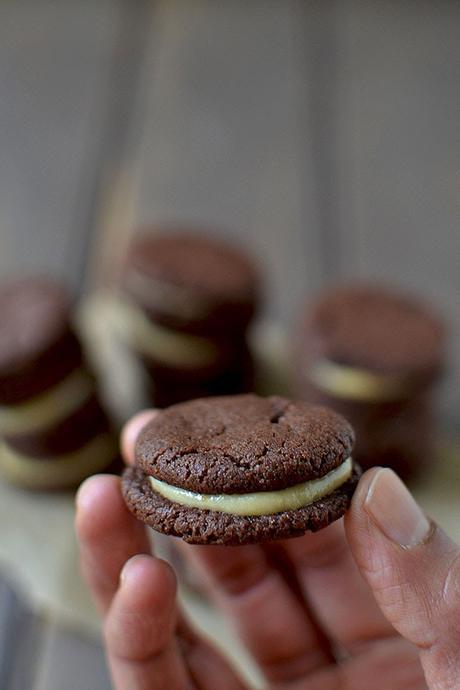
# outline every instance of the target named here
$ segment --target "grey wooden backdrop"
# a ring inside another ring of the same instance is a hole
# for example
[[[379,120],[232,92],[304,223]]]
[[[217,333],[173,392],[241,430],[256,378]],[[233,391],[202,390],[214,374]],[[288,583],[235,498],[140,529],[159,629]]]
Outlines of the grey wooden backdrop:
[[[452,368],[443,391],[443,406],[451,421],[460,421],[460,4],[448,0],[408,2],[348,0],[256,0],[252,1],[172,0],[133,3],[128,0],[63,0],[4,0],[0,5],[0,274],[23,269],[51,269],[65,274],[75,287],[113,260],[134,225],[146,222],[199,221],[235,238],[258,255],[267,275],[267,313],[289,325],[305,298],[327,283],[351,276],[370,276],[426,294],[452,322]]]

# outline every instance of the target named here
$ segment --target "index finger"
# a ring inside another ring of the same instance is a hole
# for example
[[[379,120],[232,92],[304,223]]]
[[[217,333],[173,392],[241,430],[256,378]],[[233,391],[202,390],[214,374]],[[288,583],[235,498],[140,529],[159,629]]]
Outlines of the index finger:
[[[150,553],[150,546],[146,530],[127,509],[120,492],[120,481],[118,477],[107,475],[96,475],[86,480],[81,486],[77,495],[77,511],[75,519],[75,526],[79,544],[81,568],[96,604],[101,614],[105,615],[118,587],[121,569],[127,560],[138,553]]]
[[[122,454],[125,462],[129,465],[134,464],[134,454],[135,444],[138,437],[143,428],[158,414],[158,410],[154,409],[147,409],[138,413],[128,421],[122,429],[120,442]]]

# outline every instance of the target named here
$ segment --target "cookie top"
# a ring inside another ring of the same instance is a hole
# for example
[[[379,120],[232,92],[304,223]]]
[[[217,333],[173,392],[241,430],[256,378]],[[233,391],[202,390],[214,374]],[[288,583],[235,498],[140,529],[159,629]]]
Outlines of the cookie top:
[[[191,325],[220,317],[220,326],[225,327],[225,318],[247,322],[252,317],[258,297],[258,276],[254,265],[247,255],[222,241],[191,231],[172,230],[164,233],[153,229],[148,233],[143,233],[134,240],[127,253],[122,280],[122,288],[158,320],[174,327]]]
[[[309,356],[320,357],[338,364],[364,369],[378,374],[408,377],[431,376],[441,368],[444,354],[445,331],[442,321],[424,304],[408,296],[371,285],[357,284],[337,288],[326,293],[309,308],[303,323],[302,342]]]
[[[45,387],[57,381],[81,359],[81,351],[74,335],[71,331],[69,323],[71,305],[67,292],[61,285],[45,278],[28,278],[23,280],[7,283],[0,287],[0,398],[0,402],[14,403],[37,393]]]
[[[159,413],[141,433],[136,445],[136,464],[145,473],[172,485],[199,493],[212,494],[220,493],[233,494],[281,489],[325,475],[350,456],[354,440],[352,428],[342,417],[331,410],[279,397],[261,398],[253,394],[201,399],[175,405]]]

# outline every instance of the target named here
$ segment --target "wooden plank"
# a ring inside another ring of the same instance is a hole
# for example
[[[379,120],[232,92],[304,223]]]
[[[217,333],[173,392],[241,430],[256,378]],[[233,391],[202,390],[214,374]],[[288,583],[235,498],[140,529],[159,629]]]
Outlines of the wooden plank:
[[[63,625],[51,624],[47,629],[43,644],[43,650],[38,671],[33,690],[106,690],[111,690],[112,686],[110,680],[101,643],[67,628]]]
[[[443,409],[458,424],[460,377],[460,273],[458,269],[460,253],[460,140],[458,124],[460,117],[460,5],[434,2],[371,4],[356,0],[350,0],[340,5],[339,62],[339,163],[340,227],[343,235],[342,274],[369,276],[410,289],[428,297],[443,311],[452,324],[452,365],[443,392]]]
[[[287,320],[308,289],[312,289],[320,281],[318,222],[312,178],[314,174],[310,161],[303,54],[299,40],[303,14],[302,5],[296,2],[215,3],[210,0],[192,2],[177,0],[158,4],[154,27],[149,103],[141,145],[142,157],[138,223],[180,222],[202,224],[248,247],[261,261],[267,275],[268,313]]]
[[[83,251],[89,230],[86,208],[90,200],[90,191],[86,186],[98,161],[99,145],[113,51],[119,25],[119,0],[87,0],[77,3],[67,0],[57,4],[48,0],[25,0],[19,3],[8,0],[0,4],[0,145],[1,155],[0,178],[0,226],[1,230],[0,277],[20,271],[52,271],[62,275],[76,287],[81,279],[84,257]]]
[[[145,67],[152,44],[152,17],[155,3],[148,0],[137,0],[136,4],[127,0],[119,0],[119,25],[109,78],[108,91],[104,109],[103,124],[99,142],[97,158],[85,185],[90,202],[86,206],[86,226],[92,230],[88,235],[88,241],[80,250],[83,263],[86,258],[85,275],[85,287],[91,289],[107,282],[123,253],[131,231],[132,213],[136,198],[137,182],[135,173],[137,169],[135,152],[140,138],[140,126],[144,112],[146,71]]]
[[[37,667],[41,649],[41,639],[44,628],[43,622],[33,614],[24,598],[20,597],[4,576],[0,576],[0,687],[5,690],[23,690],[33,687]]]
[[[16,592],[4,576],[0,574],[0,687],[4,690],[88,690],[94,688],[101,690],[110,690],[111,686],[102,645],[98,638],[68,627],[51,615],[41,615],[34,612],[24,594]]]
[[[338,150],[337,142],[338,130],[337,121],[340,116],[337,106],[338,95],[339,61],[337,35],[339,31],[338,20],[338,0],[328,0],[328,2],[314,2],[304,3],[302,7],[303,16],[299,34],[299,43],[303,58],[303,69],[305,84],[303,91],[306,114],[303,118],[304,126],[303,148],[305,156],[311,158],[310,171],[306,170],[301,178],[305,189],[311,189],[314,194],[318,213],[318,242],[315,260],[320,268],[321,285],[336,279],[340,273],[341,263],[341,235],[339,230],[338,185]]]

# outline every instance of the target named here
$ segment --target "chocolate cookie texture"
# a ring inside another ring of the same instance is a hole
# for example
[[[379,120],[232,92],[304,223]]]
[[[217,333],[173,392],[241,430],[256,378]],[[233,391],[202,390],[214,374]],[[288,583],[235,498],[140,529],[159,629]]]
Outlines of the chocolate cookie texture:
[[[251,394],[203,399],[177,405],[161,412],[142,432],[136,445],[136,466],[125,471],[122,489],[128,506],[137,517],[159,531],[178,536],[192,543],[245,544],[285,538],[321,528],[343,515],[349,504],[359,473],[351,458],[354,436],[351,426],[339,415],[326,409],[277,397],[263,399]]]
[[[335,468],[350,456],[353,443],[353,433],[350,426],[342,417],[327,409],[276,397],[262,398],[252,394],[245,396],[225,397],[199,400],[174,406],[162,412],[141,434],[136,447],[136,461],[141,470],[161,480],[179,487],[206,494],[219,493],[230,494],[274,490],[320,477]]]

